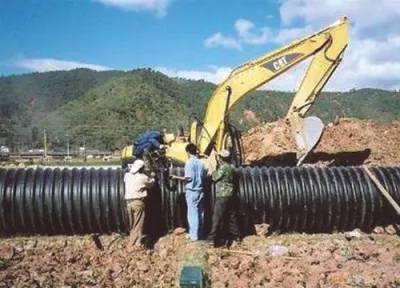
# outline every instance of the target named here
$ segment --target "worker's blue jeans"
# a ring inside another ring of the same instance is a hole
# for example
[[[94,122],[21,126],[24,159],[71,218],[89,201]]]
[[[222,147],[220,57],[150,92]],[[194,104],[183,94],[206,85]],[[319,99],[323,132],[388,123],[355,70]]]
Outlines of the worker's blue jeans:
[[[192,241],[196,241],[202,238],[203,234],[204,212],[204,202],[203,191],[195,191],[186,189],[186,194],[187,210],[189,229],[189,236]]]

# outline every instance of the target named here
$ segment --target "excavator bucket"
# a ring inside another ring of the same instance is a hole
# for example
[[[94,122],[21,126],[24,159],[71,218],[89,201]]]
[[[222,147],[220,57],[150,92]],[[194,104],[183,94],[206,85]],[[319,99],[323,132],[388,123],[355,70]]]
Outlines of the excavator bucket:
[[[300,166],[301,164],[307,156],[314,148],[319,142],[324,130],[324,124],[319,118],[314,116],[310,116],[303,119],[299,127],[297,127],[296,132],[295,138],[297,147],[300,152],[301,150],[301,154],[298,159],[297,166]]]

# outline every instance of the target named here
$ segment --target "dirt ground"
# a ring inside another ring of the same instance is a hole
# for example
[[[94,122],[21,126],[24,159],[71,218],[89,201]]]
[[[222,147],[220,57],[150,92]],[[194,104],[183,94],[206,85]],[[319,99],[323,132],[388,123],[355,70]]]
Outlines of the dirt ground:
[[[400,164],[400,126],[400,122],[396,122],[388,124],[378,124],[372,121],[368,121],[355,119],[342,118],[337,125],[331,125],[326,128],[319,144],[316,148],[314,155],[307,159],[305,163],[320,165],[359,165],[364,164],[386,166],[395,166]],[[290,162],[294,160],[296,150],[294,141],[289,128],[282,120],[265,125],[259,125],[248,132],[243,138],[243,142],[245,153],[245,159],[247,163],[266,164],[278,165],[283,163],[288,165],[295,164]]]
[[[400,242],[398,236],[380,235],[365,235],[357,232],[357,238],[348,237],[344,234],[326,235],[303,235],[299,234],[275,236],[267,238],[256,236],[246,237],[240,250],[233,252],[227,252],[223,250],[216,251],[209,256],[208,261],[211,267],[211,276],[213,287],[333,287],[400,287]],[[271,248],[277,245],[284,248],[282,256],[271,256]],[[244,250],[249,254],[243,254]]]
[[[41,237],[6,239],[0,241],[0,287],[125,287],[174,287],[179,256],[178,252],[186,238],[171,235],[160,240],[152,250],[140,250],[134,249],[127,243],[127,239],[117,235],[99,237],[101,246],[94,241],[91,236],[79,237]]]
[[[242,244],[229,248],[213,248],[204,244],[204,258],[207,274],[213,287],[379,287],[400,287],[400,242],[398,236],[388,234],[383,231],[368,235],[356,231],[352,234],[318,235],[306,235],[300,234],[273,236],[266,238],[262,236],[252,236],[245,238]],[[182,255],[186,251],[191,251],[197,244],[189,243],[184,234],[173,233],[160,239],[152,250],[134,250],[128,246],[127,240],[117,235],[100,237],[101,246],[95,243],[91,237],[41,237],[6,239],[0,241],[0,287],[176,287]],[[276,252],[280,249],[278,256],[271,254]]]

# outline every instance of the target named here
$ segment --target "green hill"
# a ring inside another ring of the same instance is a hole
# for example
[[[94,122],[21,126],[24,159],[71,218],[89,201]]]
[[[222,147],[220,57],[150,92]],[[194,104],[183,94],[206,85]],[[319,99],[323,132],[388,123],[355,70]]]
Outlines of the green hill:
[[[67,138],[73,146],[77,147],[86,144],[89,148],[110,149],[122,146],[147,129],[165,129],[174,132],[179,124],[187,125],[189,116],[193,114],[202,119],[204,115],[206,104],[216,85],[203,81],[193,81],[181,79],[172,79],[159,72],[148,69],[140,69],[127,72],[118,71],[96,72],[84,68],[66,72],[35,73],[17,76],[0,77],[0,142],[6,142],[12,149],[21,148],[42,147],[43,129],[46,128],[51,149],[64,149]],[[400,93],[374,89],[361,89],[343,93],[323,93],[310,112],[320,117],[326,122],[330,122],[336,115],[387,122],[400,117]],[[253,124],[243,118],[243,111],[247,109],[252,111],[261,122],[271,122],[285,115],[294,95],[293,93],[274,91],[257,91],[243,100],[232,113],[232,120],[244,131]]]
[[[48,127],[49,136],[61,142],[65,142],[67,133],[72,144],[83,145],[83,141],[94,147],[100,147],[104,149],[110,149],[123,146],[135,136],[149,128],[174,130],[180,120],[188,118],[188,110],[186,106],[178,101],[179,87],[178,83],[159,73],[154,73],[150,81],[146,81],[149,71],[130,72],[124,76],[106,83],[94,89],[77,99],[68,103],[42,119],[41,123],[43,127]]]
[[[317,99],[309,114],[317,116],[327,123],[331,122],[336,115],[340,117],[352,117],[362,119],[372,119],[378,122],[389,122],[400,118],[400,92],[388,91],[377,89],[367,89],[353,90],[347,92],[323,92]],[[241,103],[233,114],[233,119],[238,119],[241,115],[244,109],[252,110],[262,122],[270,122],[286,115],[294,96],[293,93],[277,91],[258,91]],[[243,127],[248,129],[248,125]]]
[[[16,146],[18,142],[25,143],[32,143],[32,138],[36,139],[35,135],[39,128],[42,117],[55,110],[72,100],[82,97],[88,91],[103,84],[112,78],[122,76],[125,72],[115,71],[97,72],[86,69],[77,69],[72,71],[63,71],[43,73],[34,73],[15,76],[0,77],[0,142],[5,142],[10,146]]]

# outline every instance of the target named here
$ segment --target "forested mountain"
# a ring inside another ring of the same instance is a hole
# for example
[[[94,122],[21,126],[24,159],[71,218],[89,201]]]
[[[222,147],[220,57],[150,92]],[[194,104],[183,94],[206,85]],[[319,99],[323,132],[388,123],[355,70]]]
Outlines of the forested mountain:
[[[97,72],[86,69],[77,69],[70,72],[63,71],[43,73],[34,73],[15,76],[0,77],[0,142],[4,142],[11,147],[17,146],[19,142],[23,146],[34,146],[39,144],[42,139],[40,131],[42,130],[41,120],[50,112],[57,110],[65,104],[84,95],[88,91],[105,83],[113,78],[122,76],[125,72],[115,71]]]
[[[136,71],[102,85],[90,91],[83,96],[68,103],[41,119],[41,125],[48,128],[49,134],[61,141],[65,141],[65,136],[67,132],[72,142],[81,145],[83,140],[95,147],[110,148],[123,146],[136,135],[150,128],[159,129],[173,129],[180,120],[187,120],[190,111],[187,106],[179,101],[180,97],[180,87],[178,83],[161,74],[147,71]]]
[[[131,141],[139,133],[149,128],[164,129],[174,132],[179,124],[187,125],[189,116],[194,114],[201,119],[204,115],[207,102],[216,86],[208,82],[179,79],[172,79],[159,72],[148,69],[140,69],[127,72],[115,71],[97,72],[85,69],[78,69],[68,72],[35,73],[15,76],[0,77],[0,142],[4,142],[14,150],[18,147],[23,148],[42,147],[44,128],[47,131],[50,147],[57,150],[64,149],[67,138],[74,147],[85,145],[92,148],[105,149],[118,148]],[[348,117],[367,118],[385,122],[398,118],[400,114],[400,93],[396,92],[372,89],[363,89],[342,93],[324,93],[317,101],[311,112],[320,117],[326,122],[330,122],[336,115]],[[252,121],[243,115],[243,111],[252,111],[260,122],[269,122],[284,117],[293,98],[294,93],[274,91],[257,91],[243,100],[232,114],[232,118],[243,131],[253,125]]]

